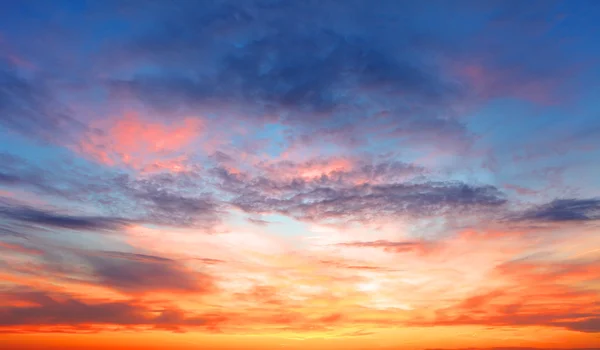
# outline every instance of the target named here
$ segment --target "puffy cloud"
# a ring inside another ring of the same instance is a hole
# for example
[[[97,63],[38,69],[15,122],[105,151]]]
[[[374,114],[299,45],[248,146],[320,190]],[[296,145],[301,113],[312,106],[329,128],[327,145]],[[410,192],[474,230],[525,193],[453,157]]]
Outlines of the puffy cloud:
[[[441,182],[393,183],[373,184],[367,183],[355,185],[345,183],[334,178],[325,177],[311,181],[296,179],[281,182],[263,177],[252,177],[242,174],[233,174],[221,169],[218,173],[223,189],[233,194],[233,204],[250,213],[265,213],[276,212],[306,220],[347,220],[368,221],[378,217],[406,215],[420,217],[439,215],[469,210],[474,212],[502,206],[506,201],[501,192],[493,186],[473,186],[458,182]]]

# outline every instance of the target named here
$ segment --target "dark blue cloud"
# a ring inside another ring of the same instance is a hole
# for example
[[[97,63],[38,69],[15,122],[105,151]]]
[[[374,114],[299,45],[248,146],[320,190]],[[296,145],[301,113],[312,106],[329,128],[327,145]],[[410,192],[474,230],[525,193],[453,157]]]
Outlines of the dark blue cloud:
[[[413,14],[423,15],[425,9],[406,2],[382,2],[380,8],[361,1],[316,3],[308,2],[244,2],[210,1],[176,5],[156,1],[145,13],[156,21],[159,25],[112,48],[113,61],[133,61],[149,68],[112,80],[108,87],[119,95],[131,95],[164,113],[202,111],[206,114],[215,113],[220,118],[228,118],[233,110],[237,117],[295,125],[294,136],[323,136],[341,128],[348,130],[352,138],[365,142],[369,138],[379,138],[377,130],[397,130],[387,138],[402,140],[410,134],[410,142],[425,144],[463,147],[471,136],[462,123],[455,118],[454,106],[466,97],[465,88],[460,82],[446,75],[431,50],[440,39],[410,19]],[[383,119],[373,117],[383,112],[390,117]]]
[[[0,206],[0,217],[10,220],[31,225],[53,228],[60,228],[76,230],[88,230],[92,231],[115,230],[123,228],[127,224],[126,220],[116,218],[87,216],[79,216],[60,214],[28,207]]]
[[[138,295],[155,292],[187,293],[204,294],[216,291],[213,277],[201,272],[187,267],[180,261],[136,251],[132,252],[87,249],[65,246],[59,242],[31,235],[22,235],[5,241],[0,239],[0,247],[27,256],[37,268],[31,269],[24,266],[11,266],[2,262],[0,269],[31,276],[40,277],[51,275],[57,280],[99,285],[129,295]],[[223,262],[219,260],[198,258],[197,260],[207,264]]]
[[[0,183],[5,184],[15,184],[19,182],[20,180],[21,179],[17,176],[10,174],[6,174],[0,173]]]
[[[582,221],[587,221],[600,220],[600,199],[594,198],[590,199],[556,199],[549,203],[541,205],[527,211],[522,215],[517,218],[521,220],[547,222],[559,222]]]

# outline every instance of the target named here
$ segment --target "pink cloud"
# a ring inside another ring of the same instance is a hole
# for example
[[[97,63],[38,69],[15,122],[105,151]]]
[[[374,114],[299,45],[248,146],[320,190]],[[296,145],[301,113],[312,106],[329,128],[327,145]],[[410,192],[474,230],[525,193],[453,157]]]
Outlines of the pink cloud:
[[[135,112],[128,112],[124,116],[111,120],[107,123],[98,123],[92,125],[95,131],[86,133],[77,148],[89,157],[103,164],[110,166],[127,166],[141,172],[151,172],[162,171],[181,172],[187,169],[187,156],[181,152],[193,143],[200,134],[203,128],[203,123],[197,118],[187,118],[176,124],[170,125],[144,120]]]

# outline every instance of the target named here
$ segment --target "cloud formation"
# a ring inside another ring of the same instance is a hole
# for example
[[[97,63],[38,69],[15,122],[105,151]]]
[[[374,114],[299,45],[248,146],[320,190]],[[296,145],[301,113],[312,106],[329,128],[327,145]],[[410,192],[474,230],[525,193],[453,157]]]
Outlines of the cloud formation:
[[[304,220],[315,221],[333,219],[368,221],[377,217],[406,215],[423,217],[446,214],[468,210],[479,211],[502,206],[505,202],[503,194],[493,186],[473,186],[458,182],[385,183],[381,184],[346,184],[342,175],[339,179],[325,175],[312,181],[306,181],[301,178],[281,182],[262,177],[252,177],[242,174],[232,174],[220,168],[217,174],[221,181],[222,188],[233,194],[233,204],[250,213],[265,213],[276,212]]]
[[[600,286],[598,222],[600,218],[598,84],[598,6],[586,1],[440,1],[418,2],[378,0],[284,1],[275,0],[119,1],[55,1],[7,1],[0,13],[0,331],[9,337],[8,346],[65,348],[63,340],[78,348],[125,346],[183,348],[204,344],[212,349],[397,348],[589,348],[597,345]],[[81,341],[81,332],[97,333]]]
[[[84,127],[70,116],[68,108],[55,99],[43,81],[32,81],[17,74],[14,70],[0,66],[0,103],[0,125],[16,132],[28,134],[35,129],[36,136],[44,140],[55,139],[57,132],[66,136],[66,132],[75,127]]]
[[[592,221],[600,219],[600,199],[593,198],[591,199],[558,199],[525,212],[519,219],[523,220],[550,222],[587,221]]]

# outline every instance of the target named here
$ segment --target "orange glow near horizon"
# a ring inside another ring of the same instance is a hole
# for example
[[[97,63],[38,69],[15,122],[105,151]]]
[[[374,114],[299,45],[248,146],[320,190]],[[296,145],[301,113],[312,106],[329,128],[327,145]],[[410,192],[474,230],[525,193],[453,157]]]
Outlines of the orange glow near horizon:
[[[3,280],[47,292],[43,298],[16,294],[8,295],[4,298],[12,308],[44,309],[58,303],[68,308],[69,303],[84,303],[89,310],[110,309],[117,303],[127,308],[120,317],[139,319],[138,325],[96,323],[44,324],[3,327],[8,344],[20,344],[20,349],[37,349],[41,338],[49,348],[99,348],[118,343],[124,349],[169,347],[175,349],[192,349],[202,344],[214,349],[302,348],[309,345],[325,349],[363,349],[375,343],[384,348],[420,349],[444,344],[445,348],[516,346],[561,348],[557,344],[592,346],[599,335],[570,329],[572,322],[584,324],[596,310],[592,300],[598,296],[598,285],[593,281],[600,273],[592,257],[576,258],[581,254],[590,254],[585,245],[569,246],[560,240],[547,243],[555,254],[537,259],[500,263],[528,251],[533,239],[526,233],[466,231],[425,250],[412,250],[383,238],[366,245],[362,237],[369,228],[357,231],[317,230],[309,240],[272,236],[259,229],[229,227],[229,232],[216,235],[198,235],[189,230],[164,230],[138,226],[129,228],[127,242],[145,255],[126,258],[157,264],[153,278],[164,280],[138,290],[118,286],[116,291],[95,289],[76,282],[58,281],[67,288],[50,289],[58,274],[45,281],[39,279],[33,284],[15,277]],[[17,245],[3,244],[0,248],[22,259],[14,262],[15,271],[25,267],[28,257],[34,258],[39,252]],[[556,319],[556,326],[541,326],[538,317]],[[580,232],[581,240],[597,245],[597,239]],[[555,259],[563,256],[576,257],[556,264]],[[576,285],[586,286],[587,292],[570,289]],[[174,260],[155,261],[158,254]],[[169,267],[170,275],[163,276],[161,270]],[[42,333],[31,338],[31,331]],[[72,337],[57,333],[76,333]]]

